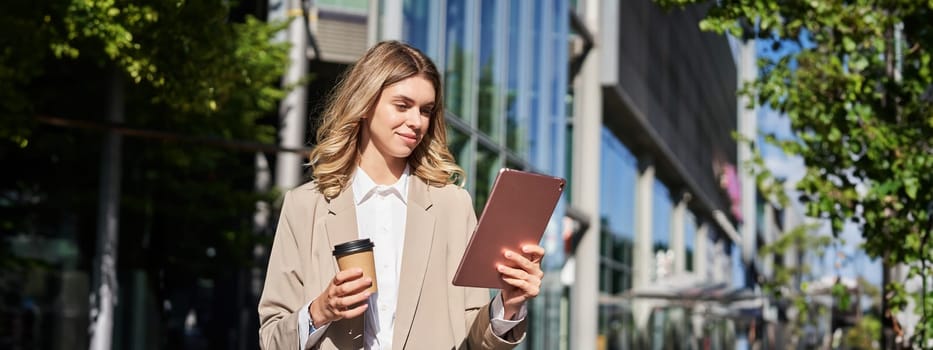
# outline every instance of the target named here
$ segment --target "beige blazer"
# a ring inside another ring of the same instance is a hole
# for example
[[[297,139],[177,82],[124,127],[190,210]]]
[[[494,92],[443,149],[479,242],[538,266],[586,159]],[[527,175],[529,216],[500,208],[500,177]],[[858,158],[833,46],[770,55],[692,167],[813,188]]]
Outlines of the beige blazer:
[[[525,338],[526,321],[522,322],[502,339],[493,334],[489,324],[489,293],[487,289],[456,287],[451,283],[476,222],[469,193],[451,184],[441,188],[430,186],[417,176],[410,176],[406,226],[392,349],[511,349]],[[348,189],[329,202],[310,183],[291,190],[286,194],[272,248],[264,288],[258,305],[261,347],[265,349],[298,349],[298,309],[320,294],[339,270],[331,253],[334,245],[359,238],[352,190]],[[317,345],[321,349],[363,349],[363,317],[333,322]]]

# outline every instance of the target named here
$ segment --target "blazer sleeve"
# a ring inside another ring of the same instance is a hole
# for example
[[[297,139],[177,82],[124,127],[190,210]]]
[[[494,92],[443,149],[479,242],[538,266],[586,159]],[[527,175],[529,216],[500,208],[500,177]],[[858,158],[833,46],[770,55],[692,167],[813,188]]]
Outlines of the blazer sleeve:
[[[298,308],[308,302],[302,299],[303,276],[301,272],[297,237],[289,215],[292,206],[296,205],[292,200],[292,192],[288,191],[285,196],[271,251],[263,290],[258,307],[260,323],[260,348],[265,349],[297,349],[299,340],[298,327]]]
[[[465,297],[467,328],[467,339],[461,348],[472,349],[489,349],[502,350],[514,348],[524,340],[527,326],[527,317],[502,337],[497,336],[493,331],[490,322],[491,317],[490,310],[491,300],[489,290],[480,288],[466,288]],[[461,190],[463,206],[467,212],[466,236],[468,241],[477,223],[477,220],[469,193]]]

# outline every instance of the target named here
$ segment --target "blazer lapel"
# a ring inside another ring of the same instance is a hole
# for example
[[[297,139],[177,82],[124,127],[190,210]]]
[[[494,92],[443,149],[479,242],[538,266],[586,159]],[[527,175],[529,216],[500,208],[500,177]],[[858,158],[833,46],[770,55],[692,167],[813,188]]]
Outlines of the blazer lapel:
[[[358,239],[359,237],[355,206],[352,189],[348,188],[341,192],[338,196],[328,202],[328,214],[325,220],[325,228],[329,242],[331,246],[342,243]]]
[[[329,249],[335,245],[354,240],[359,238],[355,206],[352,188],[347,188],[336,197],[328,202],[328,213],[325,219],[324,228],[330,245]],[[343,320],[333,323],[327,331],[339,334],[347,334],[349,338],[336,337],[336,339],[350,339],[350,344],[343,343],[339,348],[362,348],[364,344],[363,333],[363,323],[364,317],[358,317],[354,319]],[[334,273],[339,272],[334,259]]]
[[[435,215],[429,210],[433,207],[429,194],[429,186],[421,179],[414,175],[410,177],[405,235],[402,261],[399,276],[399,288],[392,345],[396,349],[402,349],[407,341],[422,291],[426,271],[435,233]]]

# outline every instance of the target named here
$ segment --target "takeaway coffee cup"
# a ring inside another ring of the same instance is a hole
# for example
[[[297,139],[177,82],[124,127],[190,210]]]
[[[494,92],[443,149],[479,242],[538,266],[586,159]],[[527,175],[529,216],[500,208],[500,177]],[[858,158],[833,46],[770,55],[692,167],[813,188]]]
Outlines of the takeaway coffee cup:
[[[375,293],[377,289],[373,251],[374,243],[369,239],[361,239],[339,244],[334,246],[333,255],[336,259],[340,271],[355,267],[363,269],[363,275],[372,279],[372,284],[369,290]]]

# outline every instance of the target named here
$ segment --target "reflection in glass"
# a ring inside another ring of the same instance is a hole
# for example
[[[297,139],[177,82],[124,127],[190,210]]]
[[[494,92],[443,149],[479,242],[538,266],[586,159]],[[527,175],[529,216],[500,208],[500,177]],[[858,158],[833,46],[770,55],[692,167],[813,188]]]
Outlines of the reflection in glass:
[[[600,218],[601,222],[600,243],[600,294],[619,295],[632,288],[632,265],[635,227],[634,218],[634,192],[637,175],[637,163],[634,157],[616,137],[607,129],[603,127],[601,137],[600,194]],[[629,307],[623,305],[604,303],[599,307],[599,333],[606,341],[610,349],[632,349],[634,338],[633,324]]]
[[[542,3],[536,3],[533,10],[532,27],[530,38],[532,43],[531,72],[530,76],[531,80],[531,86],[528,91],[529,115],[530,123],[528,131],[531,136],[527,141],[530,152],[530,159],[535,161],[539,160],[538,153],[542,151],[538,144],[540,141],[538,135],[539,125],[546,120],[546,112],[541,110],[541,99],[546,87],[545,78],[540,74],[543,60],[548,53],[544,50],[545,38],[543,24],[544,19],[543,16],[544,7]]]
[[[498,96],[500,89],[497,75],[499,68],[499,64],[496,60],[496,54],[501,30],[499,26],[497,17],[498,11],[496,0],[482,0],[481,5],[479,55],[479,79],[478,104],[478,129],[496,139],[499,118],[498,107]]]
[[[406,42],[421,50],[434,59],[437,59],[434,55],[434,41],[431,37],[436,30],[435,26],[431,23],[435,13],[436,1],[424,0],[404,0],[403,7],[403,17],[402,36]]]
[[[634,192],[637,175],[637,163],[634,157],[608,129],[603,128],[601,138],[601,159],[600,192],[606,194],[601,196],[601,239],[600,290],[611,295],[622,293],[631,288],[632,284],[631,270],[633,253],[634,223]]]
[[[493,183],[499,169],[499,164],[498,155],[495,151],[491,150],[484,146],[480,145],[477,150],[476,157],[476,183],[475,198],[474,202],[477,213],[480,213],[484,207]]]
[[[526,125],[522,122],[520,106],[522,102],[520,91],[520,80],[522,68],[526,65],[521,64],[521,50],[522,44],[521,33],[525,32],[521,23],[522,2],[518,0],[511,0],[509,9],[507,57],[508,63],[507,86],[505,99],[506,119],[506,143],[508,148],[522,157],[526,156],[527,145],[525,140],[527,131]]]
[[[447,128],[447,138],[449,150],[455,158],[456,162],[463,168],[468,177],[469,177],[471,166],[470,168],[469,147],[469,136],[454,126],[448,123]]]
[[[652,193],[652,248],[651,279],[653,281],[661,278],[670,276],[674,268],[674,258],[673,253],[670,249],[670,244],[671,230],[670,221],[672,213],[672,201],[670,197],[670,193],[666,185],[655,177]]]
[[[601,158],[600,193],[607,194],[600,197],[601,216],[607,217],[607,224],[610,230],[625,235],[631,240],[635,231],[634,212],[635,198],[634,194],[635,184],[638,175],[637,160],[629,151],[613,134],[609,129],[603,127],[601,135]]]
[[[466,4],[464,0],[451,0],[447,2],[446,25],[446,41],[445,54],[446,60],[444,76],[445,80],[445,90],[447,110],[461,118],[468,120],[469,118],[466,112],[466,95],[469,82],[467,78],[467,49],[465,44],[466,40]]]

